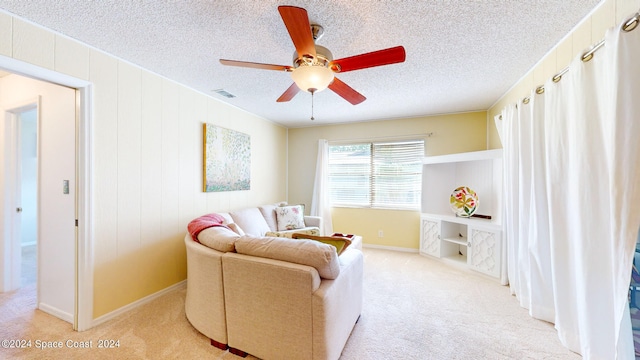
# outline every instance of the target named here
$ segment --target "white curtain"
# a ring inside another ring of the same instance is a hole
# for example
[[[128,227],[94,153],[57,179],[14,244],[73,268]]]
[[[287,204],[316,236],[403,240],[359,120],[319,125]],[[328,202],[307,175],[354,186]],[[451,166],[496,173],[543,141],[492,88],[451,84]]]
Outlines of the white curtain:
[[[607,32],[604,45],[588,63],[577,57],[559,82],[547,81],[544,94],[531,93],[529,103],[509,106],[503,112],[503,132],[506,229],[509,283],[512,292],[533,317],[554,323],[563,344],[587,359],[634,359],[634,352],[627,300],[632,263],[640,220],[640,65],[640,30],[625,32],[618,27]]]
[[[331,211],[328,176],[329,145],[327,140],[320,139],[318,143],[318,154],[317,158],[316,171],[310,215],[315,216],[319,216],[323,219],[322,223],[321,234],[328,236],[333,234],[332,216]]]

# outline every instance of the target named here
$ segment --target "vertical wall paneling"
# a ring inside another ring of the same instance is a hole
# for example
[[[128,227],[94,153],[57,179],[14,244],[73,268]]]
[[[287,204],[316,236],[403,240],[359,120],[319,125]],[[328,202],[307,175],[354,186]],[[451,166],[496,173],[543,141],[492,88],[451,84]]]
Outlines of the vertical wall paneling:
[[[117,258],[118,202],[117,163],[118,129],[117,117],[118,113],[118,60],[97,51],[90,51],[90,80],[94,85],[94,156],[95,166],[93,167],[95,183],[94,206],[94,294],[94,317],[108,311],[112,301],[109,297],[114,292],[113,287],[118,284],[117,277],[112,274],[112,266]]]
[[[12,56],[12,17],[3,13],[0,13],[0,55],[8,56]]]
[[[612,27],[616,25],[615,14],[615,0],[608,0],[603,3],[600,6],[597,10],[592,16],[592,33],[591,37],[594,42],[600,41],[597,39],[604,39],[607,30]]]
[[[170,81],[163,79],[162,86],[162,147],[160,155],[162,159],[162,220],[160,225],[163,231],[163,236],[168,237],[174,237],[183,230],[180,225],[179,202],[179,173],[180,169],[179,162],[179,134],[180,130],[179,123],[180,112],[179,108],[180,100],[180,88]]]
[[[554,49],[546,56],[542,62],[542,73],[543,77],[540,84],[542,85],[560,71],[556,68],[557,63],[557,51]]]
[[[85,80],[89,80],[89,49],[81,44],[68,38],[56,34],[55,39],[55,55],[54,62],[55,71],[79,78]]]
[[[140,239],[141,175],[141,73],[140,69],[123,62],[118,62],[118,113],[117,120],[118,136],[117,159],[118,206],[117,210],[118,218],[117,247],[119,257],[131,254],[140,249]],[[132,270],[136,270],[133,264],[127,264]]]
[[[141,100],[141,159],[140,163],[141,171],[141,194],[141,242],[142,248],[153,246],[162,239],[162,230],[158,223],[162,216],[162,125],[162,78],[143,70],[142,75]]]
[[[537,87],[545,84],[546,79],[544,66],[538,66],[533,69],[533,75],[534,87]],[[549,58],[544,58],[547,59]]]
[[[572,37],[569,36],[562,41],[557,45],[556,52],[556,66],[559,71],[567,67],[575,55],[573,49],[573,42]]]
[[[13,57],[20,60],[49,69],[53,70],[54,66],[54,34],[44,29],[18,19],[13,18]]]
[[[180,218],[180,223],[185,225],[197,215],[193,211],[195,191],[194,173],[196,172],[195,165],[195,157],[194,148],[192,144],[197,137],[197,131],[194,126],[196,122],[195,103],[195,94],[187,88],[180,87],[180,111],[178,120],[179,132],[178,150],[179,152],[179,189],[180,202],[179,206]]]
[[[93,125],[94,133],[94,156],[95,166],[93,167],[95,183],[94,205],[95,231],[94,239],[95,259],[95,264],[97,268],[103,263],[113,260],[117,257],[116,243],[117,233],[117,197],[118,193],[117,170],[118,125],[117,121],[118,109],[118,61],[98,51],[90,51],[90,80],[94,85],[94,121]],[[97,282],[101,273],[97,270],[95,276]],[[95,296],[97,300],[101,296]]]
[[[640,0],[616,0],[616,25],[621,22],[625,20],[632,14],[640,10]]]
[[[575,30],[572,36],[573,42],[573,49],[578,52],[578,54],[587,50],[594,44],[602,39],[598,39],[592,42],[592,32],[591,25],[592,23],[591,18],[586,18]]]
[[[167,253],[165,244],[166,240],[159,222],[162,218],[162,162],[162,79],[158,76],[143,70],[141,78],[141,136],[140,140],[141,150],[140,162],[141,174],[140,180],[141,218],[141,242],[140,253],[146,254],[138,258],[140,282],[136,284],[144,295],[160,290],[164,284],[170,283],[170,278],[165,278],[167,256],[162,255]]]

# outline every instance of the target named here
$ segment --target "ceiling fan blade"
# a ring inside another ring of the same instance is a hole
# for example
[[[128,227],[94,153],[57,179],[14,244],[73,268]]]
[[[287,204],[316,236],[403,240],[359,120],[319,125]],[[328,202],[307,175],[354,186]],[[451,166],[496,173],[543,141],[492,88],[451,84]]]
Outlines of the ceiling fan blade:
[[[336,77],[335,76],[333,82],[327,87],[353,105],[357,105],[367,99],[364,96]]]
[[[224,65],[242,67],[253,68],[269,70],[288,71],[293,68],[291,66],[279,65],[248,62],[232,60],[220,59],[220,63]]]
[[[286,102],[291,100],[300,90],[298,86],[294,83],[277,99],[277,102]]]
[[[406,57],[406,53],[403,46],[394,47],[385,49],[336,60],[332,61],[330,65],[331,69],[335,72],[344,72],[379,66],[397,63],[404,62]]]
[[[316,51],[315,46],[307,11],[302,8],[291,6],[279,6],[278,10],[288,31],[299,56],[310,55],[314,57],[316,56]]]

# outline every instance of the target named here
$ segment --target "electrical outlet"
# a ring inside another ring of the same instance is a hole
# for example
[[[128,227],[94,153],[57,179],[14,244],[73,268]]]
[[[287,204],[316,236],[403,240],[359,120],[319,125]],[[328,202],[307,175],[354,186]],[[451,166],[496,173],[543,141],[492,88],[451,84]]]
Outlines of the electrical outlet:
[[[380,237],[380,238],[384,237],[384,235],[383,230],[379,230],[378,233],[378,237]]]

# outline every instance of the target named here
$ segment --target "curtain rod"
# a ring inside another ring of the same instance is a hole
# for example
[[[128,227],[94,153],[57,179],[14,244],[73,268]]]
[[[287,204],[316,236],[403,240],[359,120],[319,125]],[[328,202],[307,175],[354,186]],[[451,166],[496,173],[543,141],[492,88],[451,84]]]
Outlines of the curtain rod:
[[[625,22],[622,26],[622,31],[629,32],[635,29],[638,25],[640,21],[640,12],[638,12]],[[599,50],[604,44],[605,40],[603,39],[582,55],[581,59],[584,63],[590,61],[593,57],[595,52]],[[561,80],[562,76],[569,70],[569,65],[562,70],[558,73],[552,77],[553,82],[557,83]],[[536,88],[535,92],[538,94],[544,93],[544,84]],[[522,99],[522,103],[527,104],[530,102],[530,97],[526,97]]]
[[[407,140],[412,139],[427,138],[433,136],[434,134],[432,131],[427,133],[407,135],[390,136],[378,137],[374,137],[355,139],[346,139],[328,140],[328,142],[333,144],[340,143],[346,143],[361,142],[365,141],[369,142],[374,141],[380,141]]]

